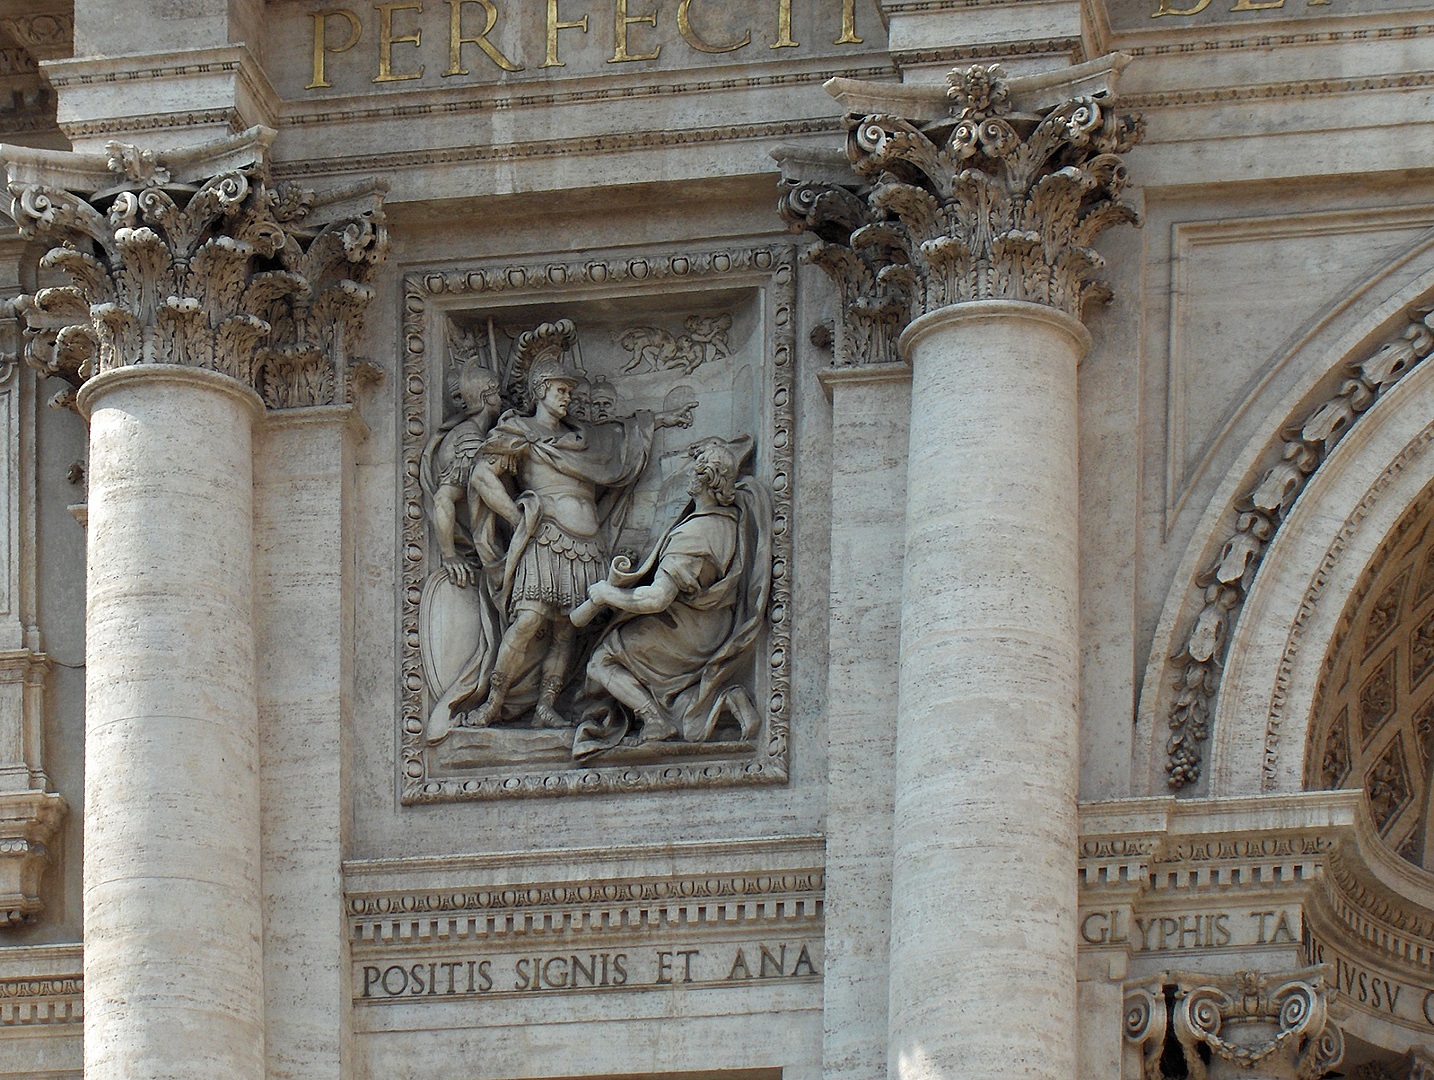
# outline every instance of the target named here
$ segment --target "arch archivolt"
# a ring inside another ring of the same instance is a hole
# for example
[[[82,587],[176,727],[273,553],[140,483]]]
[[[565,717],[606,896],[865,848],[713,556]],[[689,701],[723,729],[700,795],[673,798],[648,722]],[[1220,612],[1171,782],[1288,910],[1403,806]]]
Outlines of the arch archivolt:
[[[1422,321],[1434,302],[1434,253],[1427,239],[1396,287],[1380,273],[1333,315],[1283,363],[1306,374],[1268,413],[1210,502],[1186,551],[1157,627],[1142,690],[1134,773],[1154,791],[1177,789],[1219,795],[1301,789],[1304,739],[1323,651],[1348,592],[1385,533],[1434,474],[1434,455],[1427,454],[1434,403],[1434,331]]]
[[[1335,637],[1347,598],[1358,588],[1363,571],[1434,477],[1434,364],[1420,364],[1350,434],[1310,482],[1275,536],[1253,583],[1231,642],[1214,715],[1210,761],[1212,794],[1301,790],[1304,785],[1305,746],[1327,646]]]

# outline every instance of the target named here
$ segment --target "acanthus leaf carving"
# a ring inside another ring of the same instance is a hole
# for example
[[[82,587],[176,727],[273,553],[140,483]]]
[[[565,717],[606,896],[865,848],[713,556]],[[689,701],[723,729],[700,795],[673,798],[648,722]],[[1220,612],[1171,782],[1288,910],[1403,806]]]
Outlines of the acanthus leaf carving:
[[[803,180],[789,180],[779,202],[779,212],[792,230],[812,232],[818,240],[805,254],[806,261],[821,268],[838,286],[841,314],[833,341],[837,364],[886,363],[897,361],[896,343],[909,318],[916,283],[899,238],[873,218],[858,182],[848,186]]]
[[[10,167],[11,212],[24,237],[53,243],[40,265],[64,273],[71,285],[41,289],[23,300],[26,363],[71,385],[53,403],[67,406],[86,379],[110,369],[140,363],[181,364],[215,370],[254,388],[271,409],[342,403],[350,399],[352,352],[362,332],[363,314],[373,294],[367,278],[386,255],[387,237],[381,201],[387,186],[371,181],[321,200],[291,184],[270,184],[262,132],[213,146],[213,160],[228,167],[192,179],[194,151],[167,156],[113,142],[101,160],[110,182],[96,187],[99,165],[78,154],[75,168],[47,183],[43,161]],[[253,145],[246,162],[236,165],[234,149]]]
[[[1121,156],[1141,138],[1143,121],[1115,112],[1106,91],[1078,97],[1041,112],[1016,112],[1000,66],[954,71],[947,77],[953,120],[918,125],[890,114],[847,115],[848,156],[856,172],[873,185],[870,206],[900,234],[921,288],[916,301],[922,311],[976,299],[1010,299],[1046,304],[1081,318],[1088,304],[1106,298],[1109,290],[1094,278],[1104,262],[1091,246],[1098,233],[1118,223],[1138,224],[1138,214],[1119,197],[1129,181]]]
[[[1267,549],[1311,476],[1358,420],[1385,392],[1434,351],[1434,312],[1422,307],[1412,311],[1404,327],[1363,360],[1350,364],[1337,391],[1311,409],[1303,420],[1282,432],[1278,454],[1251,488],[1236,501],[1234,523],[1215,558],[1196,575],[1193,585],[1202,592],[1201,605],[1180,649],[1170,657],[1172,694],[1168,707],[1167,772],[1169,785],[1176,790],[1195,783],[1200,778],[1204,749],[1231,633]]]
[[[1018,300],[1052,306],[1080,318],[1090,305],[1109,299],[1110,289],[1096,278],[1104,261],[1091,245],[1102,231],[1118,224],[1140,224],[1136,211],[1120,198],[1129,181],[1122,157],[1142,136],[1143,120],[1115,112],[1108,82],[1064,101],[1019,102],[999,64],[949,73],[946,117],[919,121],[888,112],[852,110],[845,118],[850,179],[835,179],[827,167],[821,180],[806,177],[794,151],[773,152],[783,164],[784,186],[778,211],[793,230],[810,232],[819,240],[807,256],[838,284],[845,334],[838,333],[837,363],[895,362],[897,338],[911,316],[961,302],[988,299]],[[837,97],[854,90],[871,105],[882,93],[854,80],[838,80]]]

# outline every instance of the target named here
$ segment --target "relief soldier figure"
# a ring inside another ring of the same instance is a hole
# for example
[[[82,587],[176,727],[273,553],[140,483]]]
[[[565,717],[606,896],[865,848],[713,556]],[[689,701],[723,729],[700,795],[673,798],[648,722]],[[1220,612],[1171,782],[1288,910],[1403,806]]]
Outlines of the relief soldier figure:
[[[662,427],[690,427],[697,398],[690,386],[647,385],[642,392],[661,408],[621,417],[608,378],[581,370],[576,329],[564,318],[518,334],[507,361],[497,355],[463,364],[458,375],[464,414],[443,424],[419,460],[430,532],[443,562],[426,583],[420,602],[419,641],[431,706],[424,733],[430,746],[466,733],[447,745],[448,760],[574,761],[622,748],[623,755],[670,756],[666,743],[752,748],[762,723],[752,699],[752,658],[765,625],[772,574],[772,493],[749,472],[753,438],[705,438],[656,462],[655,436]],[[646,555],[612,557],[620,538]],[[656,513],[657,523],[625,529],[631,517],[644,523]],[[498,415],[502,400],[521,405]]]
[[[771,495],[761,482],[739,475],[752,446],[750,436],[731,442],[711,438],[692,445],[691,502],[636,569],[616,559],[610,577],[588,587],[588,602],[571,615],[574,622],[583,625],[605,606],[618,614],[593,651],[586,670],[586,691],[591,705],[575,737],[573,757],[582,758],[614,747],[627,735],[631,720],[640,725],[639,744],[672,739],[697,743],[711,738],[724,717],[734,721],[743,740],[756,736],[759,717],[741,681],[765,615],[771,570]]]
[[[613,539],[625,518],[632,489],[646,466],[656,428],[691,425],[691,410],[660,414],[644,413],[603,423],[585,423],[567,418],[577,374],[563,366],[563,356],[577,341],[572,322],[561,319],[524,333],[518,338],[511,380],[527,391],[528,411],[506,413],[488,437],[472,473],[471,488],[512,529],[495,601],[507,624],[495,655],[482,704],[462,717],[461,726],[480,728],[518,717],[532,708],[534,727],[562,727],[568,724],[555,705],[571,674],[575,629],[567,614],[585,599],[590,586],[601,580]]]
[[[495,515],[473,488],[474,467],[502,406],[499,377],[474,357],[460,365],[458,389],[463,415],[444,423],[422,452],[419,476],[431,529],[442,557],[442,568],[428,579],[421,602],[425,632],[420,635],[426,681],[435,703],[427,730],[430,738],[440,738],[451,728],[453,711],[486,680],[502,626],[492,598],[501,579],[503,550],[498,541]]]

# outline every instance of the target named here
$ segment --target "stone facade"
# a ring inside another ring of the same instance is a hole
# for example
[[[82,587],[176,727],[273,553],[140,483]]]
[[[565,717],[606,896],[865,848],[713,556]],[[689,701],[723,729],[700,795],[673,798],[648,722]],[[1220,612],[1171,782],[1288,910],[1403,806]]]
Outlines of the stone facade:
[[[353,6],[302,0],[0,0],[0,1080],[717,1078],[1151,1080],[1421,1080],[1434,1074],[1434,877],[1434,229],[1427,114],[1434,36],[1418,5],[1388,0],[428,0]]]

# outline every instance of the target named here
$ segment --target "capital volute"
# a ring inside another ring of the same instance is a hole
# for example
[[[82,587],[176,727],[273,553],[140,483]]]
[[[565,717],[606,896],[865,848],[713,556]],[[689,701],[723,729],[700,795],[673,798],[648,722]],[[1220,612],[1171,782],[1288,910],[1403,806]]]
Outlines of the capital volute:
[[[1169,972],[1148,985],[1126,987],[1124,1036],[1127,1044],[1140,1052],[1144,1080],[1161,1080],[1164,1063],[1173,1052],[1182,1057],[1190,1080],[1320,1080],[1341,1062],[1344,1052],[1343,1033],[1330,1012],[1335,993],[1328,964],[1286,972],[1239,971],[1231,975]]]
[[[847,176],[834,175],[829,164],[817,170],[791,152],[778,152],[784,187],[779,211],[793,230],[809,232],[818,239],[807,257],[832,275],[841,293],[845,334],[838,332],[838,362],[881,362],[895,358],[892,344],[909,318],[970,300],[1012,300],[1048,305],[1077,318],[1111,293],[1097,275],[1105,262],[1092,245],[1099,234],[1116,223],[1139,224],[1137,212],[1120,198],[1129,180],[1122,155],[1140,139],[1144,122],[1115,109],[1114,85],[1128,58],[1116,53],[1088,63],[1039,75],[1008,78],[998,65],[951,71],[944,87],[879,84],[849,79],[831,79],[825,87],[845,108]]]
[[[230,139],[162,153],[112,141],[103,155],[0,147],[11,213],[23,237],[49,244],[40,269],[61,272],[70,284],[41,288],[15,304],[24,319],[25,361],[45,375],[57,376],[70,385],[54,403],[72,406],[76,390],[96,374],[135,364],[172,364],[216,371],[254,389],[271,409],[347,401],[362,314],[373,292],[366,281],[388,248],[381,201],[386,187],[374,181],[322,198],[296,185],[273,182],[267,162],[274,131],[258,127]]]

